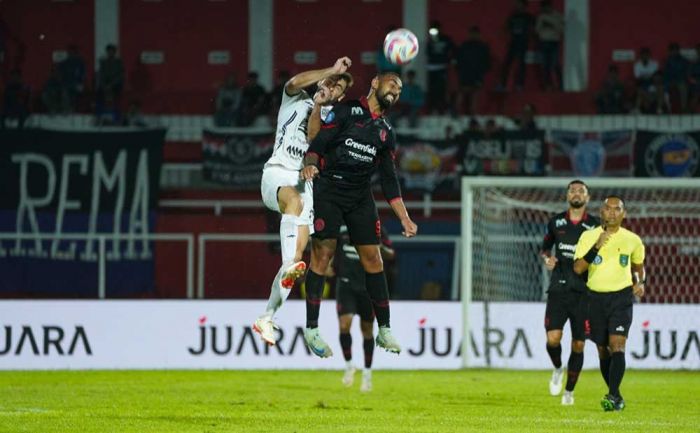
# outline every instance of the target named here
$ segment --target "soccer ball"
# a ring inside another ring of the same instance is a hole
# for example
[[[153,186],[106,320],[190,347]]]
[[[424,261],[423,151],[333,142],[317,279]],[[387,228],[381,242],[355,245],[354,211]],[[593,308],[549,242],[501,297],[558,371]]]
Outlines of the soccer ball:
[[[401,28],[390,32],[389,32],[384,39],[383,50],[385,56],[392,64],[402,65],[408,63],[418,54],[419,48],[418,40],[413,32],[405,28]]]

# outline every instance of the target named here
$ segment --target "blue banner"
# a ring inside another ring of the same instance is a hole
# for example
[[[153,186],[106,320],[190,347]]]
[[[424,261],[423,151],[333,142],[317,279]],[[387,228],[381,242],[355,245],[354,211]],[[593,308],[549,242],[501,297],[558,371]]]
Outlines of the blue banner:
[[[153,248],[146,236],[154,231],[162,153],[165,130],[147,130],[115,132],[73,132],[38,130],[0,131],[0,180],[4,190],[0,197],[0,232],[26,239],[0,239],[0,296],[96,297],[98,285],[98,236],[121,237],[121,241],[106,242],[106,288],[108,297],[126,297],[153,289]],[[65,235],[84,235],[85,239],[67,239]],[[40,239],[40,235],[53,235],[57,239]]]

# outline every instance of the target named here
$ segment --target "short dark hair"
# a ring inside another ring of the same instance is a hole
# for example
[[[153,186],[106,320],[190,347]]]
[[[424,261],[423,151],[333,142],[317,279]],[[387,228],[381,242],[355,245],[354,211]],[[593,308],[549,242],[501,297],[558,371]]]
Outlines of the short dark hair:
[[[625,201],[620,195],[614,194],[609,194],[605,196],[604,202],[611,198],[615,198],[619,200],[621,203],[623,208],[625,208]]]
[[[340,73],[337,77],[338,80],[345,80],[347,84],[346,89],[346,90],[353,86],[354,82],[353,76],[348,72]]]
[[[572,180],[567,186],[567,189],[571,187],[573,185],[579,184],[585,186],[588,190],[588,185],[583,181],[579,179],[574,179],[576,180]]]
[[[393,76],[399,79],[400,80],[402,80],[400,74],[394,71],[381,71],[377,73],[376,77],[379,79],[381,79],[389,75]]]

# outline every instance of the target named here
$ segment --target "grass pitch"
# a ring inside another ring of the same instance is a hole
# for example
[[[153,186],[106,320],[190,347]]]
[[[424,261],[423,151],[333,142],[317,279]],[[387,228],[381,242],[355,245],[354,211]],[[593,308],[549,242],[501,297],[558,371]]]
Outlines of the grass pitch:
[[[549,371],[468,370],[464,371],[374,371],[374,391],[368,394],[359,393],[360,373],[353,388],[343,388],[340,371],[116,371],[0,372],[0,432],[276,432],[588,432],[700,432],[700,372],[627,371],[621,388],[629,406],[622,412],[602,412],[599,401],[606,391],[598,371],[583,371],[577,387],[575,407],[561,407],[560,398],[548,396]]]

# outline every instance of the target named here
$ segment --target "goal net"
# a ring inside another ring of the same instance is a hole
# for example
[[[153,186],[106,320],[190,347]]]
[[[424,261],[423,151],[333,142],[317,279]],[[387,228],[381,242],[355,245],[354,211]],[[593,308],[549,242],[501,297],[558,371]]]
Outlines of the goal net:
[[[555,214],[566,210],[566,187],[571,179],[554,178],[464,178],[462,182],[463,295],[467,301],[544,301],[550,275],[544,268],[539,253],[548,220]],[[700,179],[654,179],[601,178],[584,180],[589,187],[590,199],[587,211],[597,216],[603,199],[608,193],[623,196],[627,211],[624,226],[640,235],[646,246],[647,293],[642,302],[657,303],[700,303]]]

